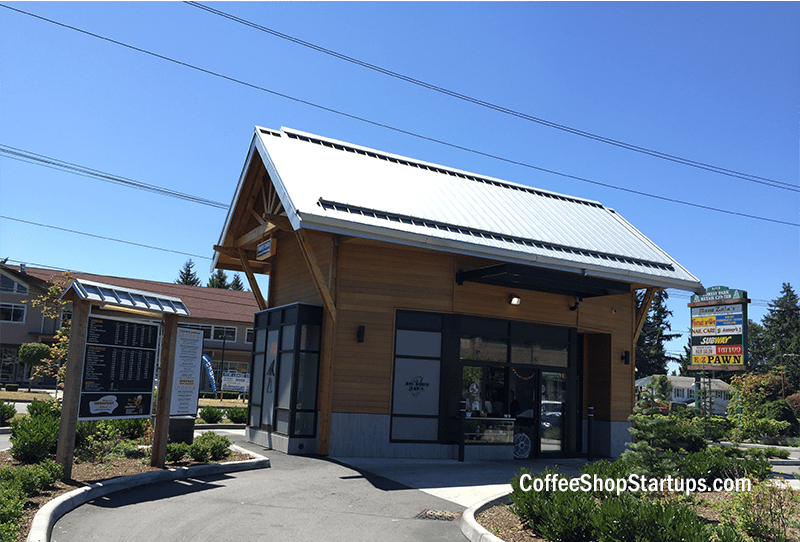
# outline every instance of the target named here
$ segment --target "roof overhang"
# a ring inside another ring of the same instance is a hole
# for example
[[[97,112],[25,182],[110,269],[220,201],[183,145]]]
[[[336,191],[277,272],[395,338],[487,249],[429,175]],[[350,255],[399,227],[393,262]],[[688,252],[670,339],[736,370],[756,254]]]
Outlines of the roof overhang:
[[[625,294],[630,293],[632,287],[627,283],[606,279],[556,271],[534,267],[511,264],[501,264],[468,271],[459,271],[456,276],[456,281],[460,286],[464,282],[473,282],[517,289],[537,291],[583,298]]]

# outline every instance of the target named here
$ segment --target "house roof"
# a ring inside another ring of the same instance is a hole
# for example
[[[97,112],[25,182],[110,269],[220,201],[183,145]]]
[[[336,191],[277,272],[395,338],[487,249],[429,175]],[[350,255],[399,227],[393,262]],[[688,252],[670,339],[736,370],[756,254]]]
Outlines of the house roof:
[[[257,128],[219,244],[232,246],[231,225],[237,216],[246,213],[239,201],[253,195],[252,187],[245,186],[258,180],[253,170],[266,170],[293,230],[305,228],[493,259],[499,261],[553,269],[658,287],[670,287],[697,292],[705,290],[699,280],[613,210],[595,201],[554,193],[284,128],[279,131]]]
[[[693,388],[695,381],[695,377],[675,376],[669,375],[667,377],[672,387],[672,388],[685,389]],[[710,382],[712,390],[727,390],[730,386],[729,384],[719,379],[711,379]],[[635,385],[638,387],[644,388],[655,375],[644,377],[635,381]],[[709,380],[708,378],[702,378],[702,386],[706,388]]]
[[[259,309],[252,293],[248,292],[159,282],[146,280],[108,276],[78,272],[71,272],[72,277],[81,280],[101,283],[132,290],[156,293],[167,298],[179,298],[190,312],[190,319],[209,319],[252,324],[254,315]],[[25,274],[36,280],[46,281],[53,277],[61,277],[61,272],[27,266]],[[5,267],[19,273],[19,268],[7,266]]]

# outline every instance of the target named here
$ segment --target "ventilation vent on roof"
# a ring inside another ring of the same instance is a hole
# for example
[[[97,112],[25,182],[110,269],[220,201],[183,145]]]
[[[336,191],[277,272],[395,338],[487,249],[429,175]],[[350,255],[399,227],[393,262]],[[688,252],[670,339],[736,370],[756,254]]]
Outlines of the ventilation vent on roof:
[[[549,251],[572,254],[662,270],[674,271],[674,266],[657,262],[629,258],[611,254],[565,246],[503,234],[434,221],[410,216],[384,212],[331,201],[320,198],[317,203],[325,210],[330,211],[341,212],[432,229],[465,235],[469,235],[481,239],[490,239],[496,241],[523,245]]]

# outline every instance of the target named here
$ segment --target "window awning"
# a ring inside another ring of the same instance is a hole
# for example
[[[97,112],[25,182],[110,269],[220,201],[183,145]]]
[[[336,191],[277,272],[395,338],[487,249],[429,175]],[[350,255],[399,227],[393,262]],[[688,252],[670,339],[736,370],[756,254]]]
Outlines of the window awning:
[[[101,308],[117,309],[130,312],[137,311],[154,314],[175,314],[181,316],[189,316],[189,311],[180,298],[172,297],[85,280],[75,279],[62,294],[62,299],[70,290],[81,299],[99,303]]]

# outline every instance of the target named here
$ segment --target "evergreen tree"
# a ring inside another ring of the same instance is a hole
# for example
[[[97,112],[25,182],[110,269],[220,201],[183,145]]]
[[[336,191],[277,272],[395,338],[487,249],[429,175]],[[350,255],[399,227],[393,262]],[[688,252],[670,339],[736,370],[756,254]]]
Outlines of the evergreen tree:
[[[747,343],[748,350],[745,362],[747,372],[760,373],[766,372],[769,367],[769,356],[764,336],[764,327],[753,320],[748,319],[748,332]]]
[[[217,271],[210,277],[206,286],[208,287],[224,289],[230,289],[230,285],[228,282],[228,278],[226,273],[222,269],[217,269]]]
[[[784,283],[782,287],[781,296],[769,304],[768,312],[763,319],[763,338],[765,353],[769,360],[769,365],[773,367],[784,366],[786,376],[795,387],[800,386],[800,305],[797,295],[789,283]]]
[[[667,361],[677,361],[674,357],[667,355],[665,348],[667,342],[681,334],[669,333],[671,326],[668,319],[673,313],[666,308],[666,302],[668,295],[666,291],[662,290],[656,292],[653,299],[636,346],[636,379],[651,375],[667,373]],[[640,305],[644,297],[643,292],[638,295]]]
[[[241,280],[239,273],[235,274],[229,286],[230,290],[240,291],[244,291],[244,285]]]
[[[177,284],[189,285],[194,286],[201,286],[201,280],[197,276],[193,269],[194,267],[194,263],[190,258],[184,265],[179,274],[178,279],[174,282]]]

